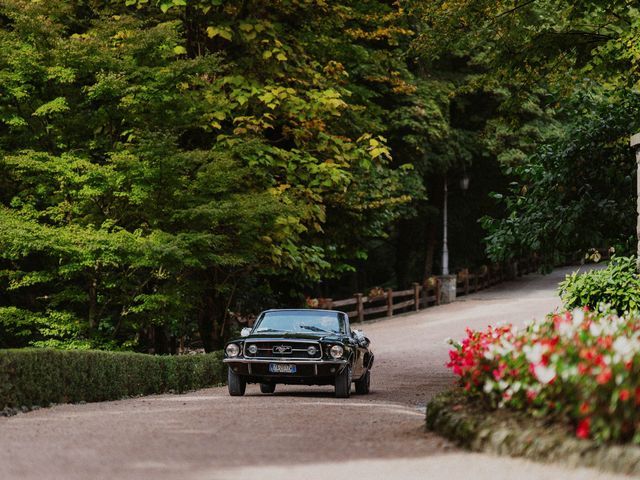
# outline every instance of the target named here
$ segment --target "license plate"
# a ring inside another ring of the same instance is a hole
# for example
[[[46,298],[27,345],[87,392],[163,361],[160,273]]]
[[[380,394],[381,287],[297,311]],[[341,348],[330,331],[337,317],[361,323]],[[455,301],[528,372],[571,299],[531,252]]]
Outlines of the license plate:
[[[284,364],[270,363],[269,366],[269,372],[274,373],[295,373],[296,371],[296,365],[294,364]]]

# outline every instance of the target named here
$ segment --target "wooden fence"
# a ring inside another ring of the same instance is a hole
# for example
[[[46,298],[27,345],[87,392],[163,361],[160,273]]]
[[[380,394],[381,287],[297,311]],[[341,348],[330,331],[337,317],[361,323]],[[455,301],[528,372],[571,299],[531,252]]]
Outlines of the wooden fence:
[[[532,257],[505,264],[496,264],[482,267],[477,273],[469,273],[468,269],[461,270],[457,275],[456,296],[461,296],[476,292],[507,280],[537,271],[540,263],[537,258]]]
[[[350,298],[339,300],[334,300],[330,298],[319,298],[316,308],[344,310],[353,321],[363,322],[367,317],[382,316],[392,317],[397,312],[416,311],[431,306],[440,304],[440,295],[441,283],[437,277],[433,277],[421,284],[413,283],[411,289],[396,291],[389,289],[374,288],[367,296],[359,292]],[[535,256],[504,264],[498,264],[482,267],[478,272],[470,273],[467,268],[457,273],[456,296],[461,296],[476,292],[515,277],[534,272],[539,268],[539,261]]]
[[[417,311],[431,306],[440,304],[440,294],[441,284],[437,277],[432,277],[421,284],[413,283],[411,289],[396,291],[389,289],[374,288],[367,296],[359,292],[350,298],[339,300],[334,300],[330,298],[319,298],[313,308],[345,310],[351,319],[360,322],[373,316],[385,316],[390,317],[397,313],[411,311]],[[540,257],[534,256],[520,259],[509,263],[484,266],[476,272],[470,273],[468,269],[461,270],[457,275],[456,284],[456,297],[467,295],[489,287],[510,279],[537,271],[541,263]],[[236,318],[235,321],[242,326],[253,325],[254,317]],[[590,254],[597,252],[602,259],[608,259],[611,253],[608,249],[594,249]],[[577,261],[585,261],[584,253],[579,253]]]
[[[384,314],[388,318],[401,311],[418,311],[429,306],[440,304],[440,282],[435,276],[421,284],[413,283],[411,289],[396,291],[389,289],[374,288],[368,295],[357,293],[351,298],[340,300],[334,300],[330,298],[319,298],[317,308],[328,309],[337,309],[345,311],[351,319],[362,322],[368,317]]]

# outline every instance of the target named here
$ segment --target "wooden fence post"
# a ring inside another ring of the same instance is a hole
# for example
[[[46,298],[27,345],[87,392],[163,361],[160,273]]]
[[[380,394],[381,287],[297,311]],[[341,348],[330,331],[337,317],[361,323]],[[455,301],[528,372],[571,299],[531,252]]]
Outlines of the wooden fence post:
[[[414,293],[414,303],[415,311],[419,311],[420,293],[420,286],[418,283],[414,282],[413,284],[412,282]]]
[[[333,299],[331,298],[320,298],[318,302],[318,306],[317,308],[321,309],[332,310],[333,308]]]
[[[430,289],[429,286],[429,282],[426,278],[423,282],[423,288],[422,307],[427,309],[428,305],[428,294]]]
[[[363,296],[363,294],[362,293],[358,293],[356,294],[355,295],[356,299],[356,303],[358,322],[362,323],[364,320]]]
[[[387,310],[387,316],[389,317],[393,316],[393,290],[389,287],[386,292]]]

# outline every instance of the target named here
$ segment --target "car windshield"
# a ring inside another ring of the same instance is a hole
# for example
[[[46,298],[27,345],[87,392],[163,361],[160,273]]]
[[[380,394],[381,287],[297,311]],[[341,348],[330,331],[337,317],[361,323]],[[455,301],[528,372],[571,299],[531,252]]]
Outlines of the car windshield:
[[[276,311],[266,312],[254,329],[254,333],[290,332],[303,333],[343,333],[345,330],[345,322],[342,314],[335,312],[329,312],[308,310],[310,311]]]

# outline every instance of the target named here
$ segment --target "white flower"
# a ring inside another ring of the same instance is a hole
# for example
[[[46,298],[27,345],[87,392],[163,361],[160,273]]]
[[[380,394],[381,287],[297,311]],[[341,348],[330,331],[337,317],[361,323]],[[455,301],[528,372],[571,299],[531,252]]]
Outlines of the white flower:
[[[589,328],[590,334],[594,337],[598,337],[600,336],[602,332],[602,325],[596,322],[592,322]]]
[[[485,393],[490,394],[493,389],[493,383],[491,380],[487,380],[484,385],[483,389]]]
[[[628,338],[624,337],[618,337],[612,344],[613,351],[618,354],[622,357],[626,359],[634,353],[634,346],[632,342]]]
[[[572,335],[574,331],[574,325],[568,322],[563,321],[559,323],[558,328],[558,334],[564,337],[568,337]]]
[[[584,311],[581,309],[577,308],[572,311],[573,322],[572,322],[574,327],[578,327],[583,323],[584,319]]]
[[[538,364],[542,361],[542,356],[547,351],[547,347],[537,343],[532,346],[528,345],[523,346],[523,351],[529,363]]]
[[[550,366],[546,366],[539,364],[534,367],[534,373],[537,379],[543,384],[547,384],[554,380],[556,376],[556,372],[554,368]]]

